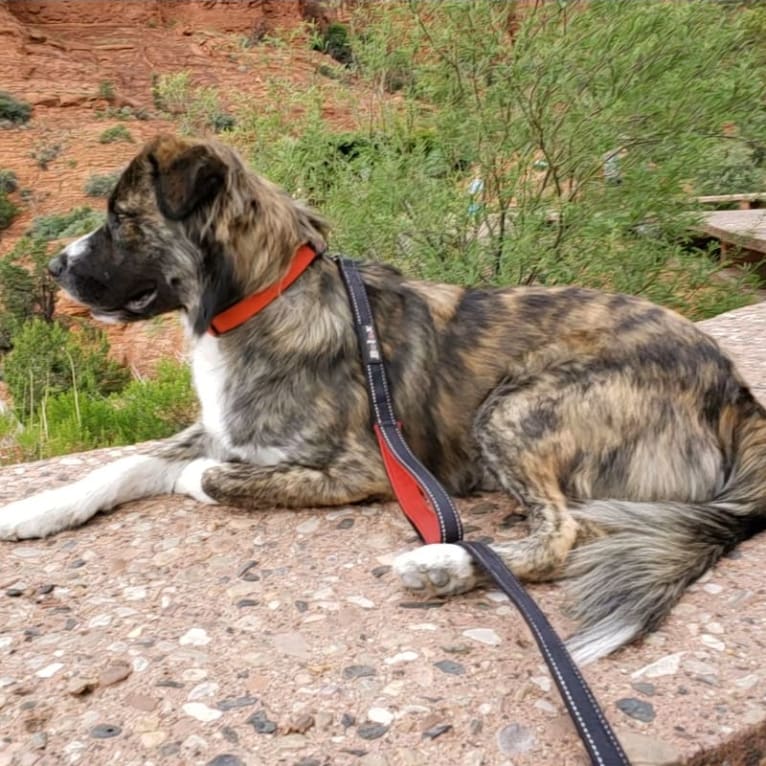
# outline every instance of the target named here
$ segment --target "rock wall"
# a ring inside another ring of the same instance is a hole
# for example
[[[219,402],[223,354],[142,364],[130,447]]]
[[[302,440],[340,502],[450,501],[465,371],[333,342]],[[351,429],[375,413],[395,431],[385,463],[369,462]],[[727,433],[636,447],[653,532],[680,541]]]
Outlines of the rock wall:
[[[221,32],[249,32],[254,26],[265,22],[274,27],[289,27],[298,24],[302,19],[306,3],[299,0],[98,0],[14,0],[10,3],[5,0],[2,5],[22,24],[46,27],[58,25],[83,25],[122,26],[136,24],[158,24],[175,23],[198,29],[208,29]]]

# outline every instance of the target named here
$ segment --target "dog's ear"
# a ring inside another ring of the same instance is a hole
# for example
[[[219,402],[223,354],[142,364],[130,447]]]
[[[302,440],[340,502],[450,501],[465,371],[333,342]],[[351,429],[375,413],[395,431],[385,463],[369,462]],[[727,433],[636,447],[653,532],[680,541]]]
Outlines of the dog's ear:
[[[216,196],[224,185],[226,174],[226,164],[204,144],[196,144],[184,148],[179,152],[170,153],[161,149],[149,153],[149,160],[152,165],[154,182],[159,208],[163,215],[173,220],[183,220]]]

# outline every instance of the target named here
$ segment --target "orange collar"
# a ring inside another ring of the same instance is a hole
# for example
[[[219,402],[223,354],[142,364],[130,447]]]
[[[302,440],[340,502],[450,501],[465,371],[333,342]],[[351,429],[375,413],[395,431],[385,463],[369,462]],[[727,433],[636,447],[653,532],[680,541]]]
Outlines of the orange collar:
[[[263,290],[253,294],[245,298],[216,315],[211,321],[208,333],[215,336],[219,336],[232,330],[246,322],[273,301],[303,273],[318,255],[315,249],[309,245],[303,245],[297,250],[287,273],[278,282]]]

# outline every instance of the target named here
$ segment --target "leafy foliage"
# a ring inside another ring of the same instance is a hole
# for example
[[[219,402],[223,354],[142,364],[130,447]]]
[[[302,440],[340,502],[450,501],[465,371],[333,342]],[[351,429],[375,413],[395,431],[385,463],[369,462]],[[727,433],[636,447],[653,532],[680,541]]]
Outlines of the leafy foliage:
[[[87,196],[104,198],[109,196],[114,189],[120,177],[120,172],[116,172],[105,174],[95,174],[89,177],[86,182],[84,187],[84,191]]]
[[[108,342],[103,332],[85,324],[75,333],[58,322],[48,322],[34,318],[23,324],[13,336],[13,348],[4,358],[3,375],[11,394],[17,416],[23,422],[33,418],[44,399],[72,389],[82,396],[101,395],[121,390],[128,383],[129,372],[108,357]]]
[[[104,130],[99,137],[99,142],[103,144],[113,143],[123,141],[132,143],[134,140],[128,128],[121,124],[118,124]]]
[[[0,189],[0,230],[8,228],[18,213],[18,207],[8,198],[7,194],[4,190]]]
[[[0,193],[11,193],[18,190],[18,180],[16,175],[13,171],[6,169],[0,169]]]
[[[338,22],[334,22],[329,24],[321,31],[316,35],[312,43],[312,48],[327,54],[337,61],[345,66],[350,66],[353,62],[354,58],[348,28],[343,24]]]
[[[235,116],[222,109],[218,92],[214,87],[192,86],[190,72],[184,71],[175,73],[164,74],[153,78],[152,92],[155,105],[162,110],[178,116],[182,132],[189,134],[198,134],[211,131],[217,133],[232,129],[236,122]]]
[[[238,145],[250,146],[256,168],[320,207],[336,224],[333,246],[354,255],[387,259],[414,275],[440,280],[488,284],[570,283],[640,294],[699,318],[749,301],[749,290],[715,278],[722,265],[693,246],[688,233],[697,216],[693,196],[713,188],[718,177],[724,190],[751,191],[761,172],[766,121],[764,47],[766,8],[757,5],[728,8],[715,3],[606,1],[542,3],[520,9],[513,3],[453,0],[437,3],[413,1],[406,4],[363,4],[354,20],[351,40],[357,77],[368,86],[370,126],[356,135],[352,154],[333,149],[334,136],[323,117],[320,91],[293,92],[286,83],[273,82],[271,97],[256,110],[243,105],[233,136]],[[383,97],[395,78],[402,88],[396,102]],[[746,147],[738,153],[717,151],[722,145]]]
[[[0,91],[0,121],[6,121],[12,124],[17,125],[26,123],[30,118],[32,109],[29,104],[16,98],[8,92]]]
[[[49,241],[56,239],[73,237],[82,235],[91,231],[103,224],[104,218],[103,213],[95,211],[89,207],[74,208],[65,214],[53,214],[36,218],[27,234],[34,238],[39,238]]]
[[[47,271],[48,252],[47,243],[43,238],[23,237],[8,254],[0,259],[0,350],[8,350],[13,346],[12,339],[16,331],[20,329],[26,320],[36,316],[48,321],[52,319],[57,288]]]
[[[194,421],[196,414],[196,404],[188,368],[175,362],[166,361],[159,364],[155,378],[147,380],[133,380],[119,392],[106,395],[86,393],[79,383],[63,392],[46,391],[33,416],[26,418],[23,430],[16,428],[9,435],[17,446],[17,454],[12,454],[11,459],[37,459],[105,446],[117,446],[170,436]],[[11,432],[11,423],[5,422],[5,432]],[[0,421],[0,439],[3,435],[3,423]]]

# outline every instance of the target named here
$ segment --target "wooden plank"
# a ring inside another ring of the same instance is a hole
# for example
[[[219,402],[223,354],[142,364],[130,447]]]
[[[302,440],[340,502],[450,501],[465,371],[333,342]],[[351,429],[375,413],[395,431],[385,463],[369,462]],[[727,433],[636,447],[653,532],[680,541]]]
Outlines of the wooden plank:
[[[758,193],[746,193],[736,194],[714,195],[707,195],[695,197],[695,201],[702,204],[745,202],[766,201],[766,192],[760,192]]]
[[[746,210],[714,211],[703,214],[701,226],[702,231],[726,244],[766,254],[766,210]]]

